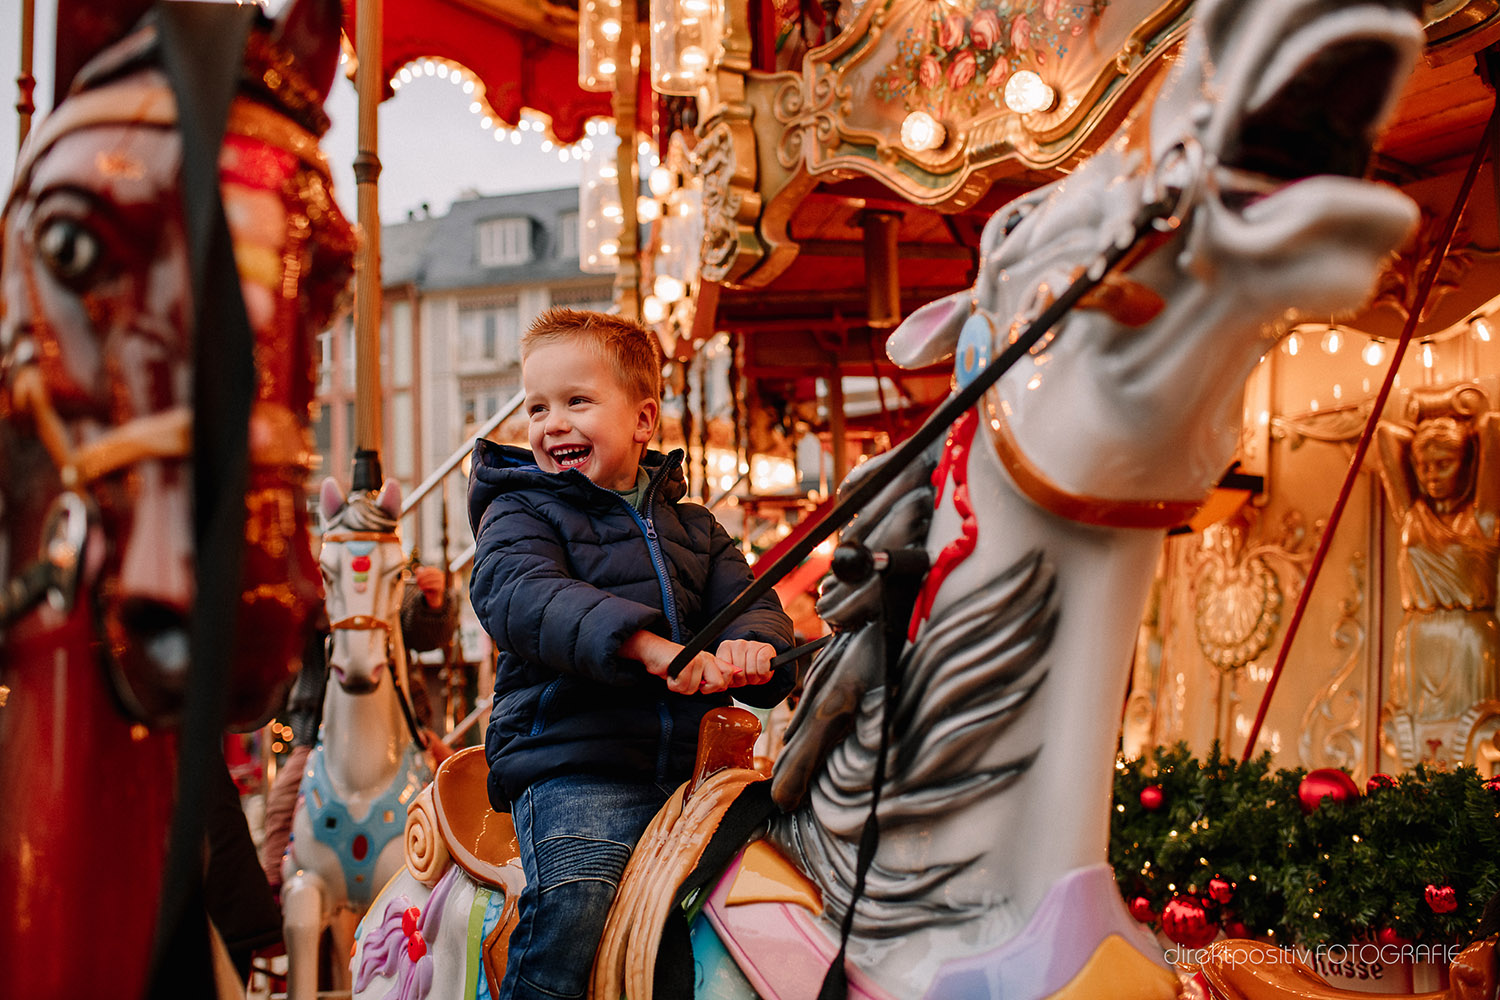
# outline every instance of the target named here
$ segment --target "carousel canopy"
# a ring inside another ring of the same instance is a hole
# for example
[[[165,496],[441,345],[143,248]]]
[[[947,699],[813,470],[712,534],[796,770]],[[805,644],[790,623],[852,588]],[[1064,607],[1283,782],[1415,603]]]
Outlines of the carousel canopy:
[[[384,5],[382,70],[387,81],[405,65],[422,58],[450,60],[470,69],[484,86],[484,97],[498,118],[515,126],[524,107],[550,115],[553,135],[559,142],[570,143],[581,139],[587,118],[611,115],[611,94],[586,92],[579,87],[577,52],[578,15],[576,5],[556,4],[541,0],[407,0]],[[353,38],[357,0],[345,0],[346,32]]]

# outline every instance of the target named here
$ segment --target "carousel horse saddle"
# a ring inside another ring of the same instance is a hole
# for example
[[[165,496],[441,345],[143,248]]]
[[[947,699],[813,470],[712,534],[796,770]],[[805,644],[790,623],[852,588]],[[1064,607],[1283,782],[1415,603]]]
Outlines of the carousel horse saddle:
[[[1330,985],[1288,951],[1272,945],[1250,940],[1230,939],[1211,944],[1198,971],[1210,988],[1214,997],[1224,1000],[1355,1000],[1369,997],[1369,993],[1338,988]],[[1389,1000],[1491,1000],[1496,996],[1497,980],[1495,939],[1477,941],[1463,950],[1450,965],[1448,989],[1418,994],[1391,995]]]
[[[511,815],[493,810],[488,799],[486,781],[488,766],[482,747],[473,746],[453,754],[440,767],[432,783],[432,805],[436,827],[453,862],[481,884],[495,888],[503,888],[514,882],[507,872],[519,858],[516,834]]]
[[[753,745],[760,728],[758,720],[744,709],[727,708],[710,711],[700,726],[697,758],[693,778],[677,790],[644,831],[625,869],[595,960],[589,996],[612,1000],[621,996],[648,1000],[659,985],[664,996],[691,992],[691,948],[681,906],[684,896],[714,878],[770,810],[768,774],[754,766]],[[658,958],[669,971],[665,983],[658,979]]]

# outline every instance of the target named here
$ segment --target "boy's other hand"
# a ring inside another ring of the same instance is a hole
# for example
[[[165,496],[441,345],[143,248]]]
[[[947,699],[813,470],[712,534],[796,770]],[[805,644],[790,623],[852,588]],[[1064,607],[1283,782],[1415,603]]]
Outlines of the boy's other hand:
[[[742,639],[724,641],[716,651],[717,659],[730,665],[731,671],[730,686],[735,687],[768,683],[773,675],[772,661],[776,654],[775,648],[767,643]]]
[[[429,566],[418,566],[413,571],[413,577],[414,581],[422,593],[429,607],[436,609],[442,607],[444,598],[444,576],[441,569]]]

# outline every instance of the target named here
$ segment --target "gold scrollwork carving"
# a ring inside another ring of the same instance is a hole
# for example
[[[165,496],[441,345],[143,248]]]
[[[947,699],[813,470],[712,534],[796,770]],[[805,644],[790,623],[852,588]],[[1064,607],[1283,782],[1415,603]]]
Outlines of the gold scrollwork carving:
[[[1211,526],[1204,531],[1202,545],[1193,558],[1192,591],[1195,635],[1202,654],[1214,667],[1231,674],[1255,660],[1266,650],[1279,624],[1284,591],[1293,592],[1300,586],[1310,554],[1306,551],[1307,535],[1301,516],[1294,511],[1284,517],[1281,538],[1252,545],[1247,542],[1259,516],[1252,509],[1231,521]]]
[[[1350,589],[1347,596],[1339,602],[1339,616],[1331,631],[1330,640],[1334,649],[1348,651],[1343,661],[1318,695],[1309,704],[1302,718],[1299,751],[1303,764],[1309,768],[1331,766],[1355,769],[1361,766],[1365,744],[1359,735],[1365,704],[1364,691],[1349,684],[1363,654],[1366,632],[1361,620],[1365,587],[1365,558],[1363,553],[1354,553],[1349,564]]]
[[[713,123],[694,151],[695,168],[703,183],[704,231],[700,267],[704,279],[717,282],[731,281],[755,265],[764,253],[754,228],[760,212],[760,196],[756,190],[755,137],[746,118],[726,116]]]

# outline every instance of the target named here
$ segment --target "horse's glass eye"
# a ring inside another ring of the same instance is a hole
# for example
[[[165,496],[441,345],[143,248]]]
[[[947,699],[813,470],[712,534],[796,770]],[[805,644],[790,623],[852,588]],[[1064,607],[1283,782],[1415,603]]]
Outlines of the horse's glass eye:
[[[1004,235],[1009,236],[1024,219],[1032,206],[1028,205],[1027,206],[1016,208],[1006,218],[1003,229]]]
[[[95,233],[73,218],[55,218],[44,223],[38,235],[37,243],[43,260],[60,281],[71,286],[84,284],[102,257],[102,242]]]

